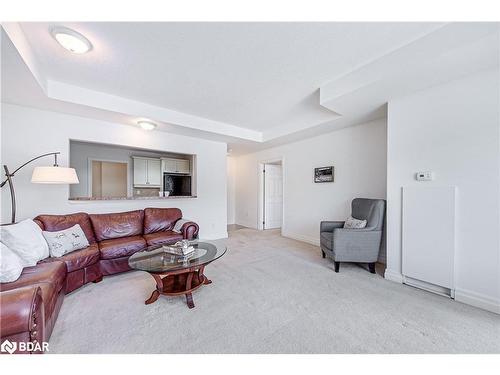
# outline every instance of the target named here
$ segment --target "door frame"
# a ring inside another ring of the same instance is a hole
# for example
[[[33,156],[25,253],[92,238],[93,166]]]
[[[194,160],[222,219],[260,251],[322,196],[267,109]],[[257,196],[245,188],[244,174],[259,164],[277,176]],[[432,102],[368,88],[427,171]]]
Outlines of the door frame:
[[[88,157],[87,170],[87,195],[90,199],[92,196],[92,162],[95,161],[115,163],[127,164],[127,195],[129,198],[132,194],[131,184],[130,169],[130,161],[117,160],[105,159],[93,157]]]
[[[258,230],[264,230],[265,228],[264,223],[264,206],[265,202],[264,197],[265,181],[264,172],[263,172],[265,164],[281,162],[282,172],[282,198],[283,196],[282,205],[282,223],[281,230],[283,233],[285,226],[285,165],[285,158],[281,156],[281,157],[260,160],[258,163],[258,174],[259,178],[258,187],[258,221],[256,226]]]

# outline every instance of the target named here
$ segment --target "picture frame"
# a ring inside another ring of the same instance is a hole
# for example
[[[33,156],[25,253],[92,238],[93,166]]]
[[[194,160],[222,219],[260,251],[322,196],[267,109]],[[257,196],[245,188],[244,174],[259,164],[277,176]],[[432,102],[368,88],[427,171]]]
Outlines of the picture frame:
[[[314,169],[314,181],[315,183],[334,182],[334,166],[327,166],[325,167],[319,167]]]

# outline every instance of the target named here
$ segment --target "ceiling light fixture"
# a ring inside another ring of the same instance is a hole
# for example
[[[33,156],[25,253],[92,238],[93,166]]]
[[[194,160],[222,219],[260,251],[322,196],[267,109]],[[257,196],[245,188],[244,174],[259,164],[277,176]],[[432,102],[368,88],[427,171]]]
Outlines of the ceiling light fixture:
[[[79,33],[71,29],[63,27],[56,27],[51,30],[51,33],[55,40],[64,48],[74,53],[81,54],[85,53],[92,49],[92,45],[89,40]]]
[[[156,128],[158,126],[154,123],[149,121],[138,121],[137,123],[142,129],[147,130],[152,130]]]

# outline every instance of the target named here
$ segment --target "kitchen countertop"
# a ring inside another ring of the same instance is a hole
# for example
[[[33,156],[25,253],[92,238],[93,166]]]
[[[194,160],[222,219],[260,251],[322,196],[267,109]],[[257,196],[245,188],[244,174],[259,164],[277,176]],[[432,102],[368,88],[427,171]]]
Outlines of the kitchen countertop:
[[[69,198],[69,201],[74,202],[98,201],[113,201],[134,200],[161,200],[178,199],[182,199],[197,198],[197,196],[170,196],[166,197],[154,196],[132,196],[130,197],[105,197],[101,198],[89,197],[85,197]]]

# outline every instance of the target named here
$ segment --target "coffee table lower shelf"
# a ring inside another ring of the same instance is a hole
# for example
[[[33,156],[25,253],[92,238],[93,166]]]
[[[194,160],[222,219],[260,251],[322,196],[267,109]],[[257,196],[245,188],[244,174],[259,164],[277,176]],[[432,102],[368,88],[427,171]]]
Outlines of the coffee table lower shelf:
[[[146,305],[153,303],[158,299],[160,295],[174,296],[185,295],[187,304],[190,309],[195,307],[191,292],[199,288],[203,285],[211,284],[212,282],[203,274],[204,266],[200,267],[195,267],[174,271],[159,273],[150,273],[155,280],[157,286],[150,296],[145,302]]]

